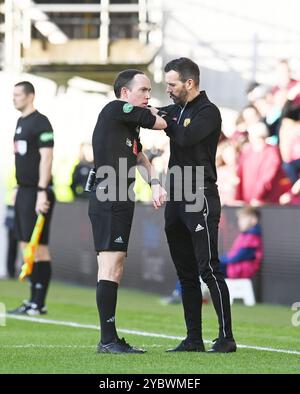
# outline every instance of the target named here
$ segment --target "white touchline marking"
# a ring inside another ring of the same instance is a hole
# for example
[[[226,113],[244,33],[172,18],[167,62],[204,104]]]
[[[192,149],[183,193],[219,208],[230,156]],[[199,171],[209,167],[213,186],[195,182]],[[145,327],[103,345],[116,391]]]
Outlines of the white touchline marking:
[[[1,345],[0,348],[15,348],[13,349],[24,348],[95,348],[95,346],[91,345],[54,345],[36,344],[26,344],[24,345]]]
[[[65,348],[74,349],[72,348],[79,349],[84,349],[88,348],[93,349],[93,348],[97,349],[95,345],[60,345],[34,344],[24,344],[20,345],[1,345],[0,348],[11,349],[15,349],[22,348],[20,349],[37,348]],[[153,344],[155,345],[142,344],[141,347],[146,348],[157,348],[164,347],[164,345],[159,345]]]
[[[13,315],[5,315],[9,319],[13,319],[17,320],[28,321],[43,324],[47,324],[58,325],[76,328],[99,330],[99,326],[95,325],[86,324],[82,324],[74,322],[54,320],[47,319],[41,318],[36,318],[23,316]],[[127,334],[141,336],[157,338],[177,340],[183,340],[185,337],[177,336],[173,336],[164,334],[154,333],[147,332],[134,330],[124,329],[118,329],[118,331]],[[300,351],[296,351],[284,349],[279,349],[267,347],[255,346],[238,344],[237,347],[240,348],[251,349],[260,351],[264,351],[296,355],[300,355]],[[204,340],[205,343],[213,343],[208,340]]]

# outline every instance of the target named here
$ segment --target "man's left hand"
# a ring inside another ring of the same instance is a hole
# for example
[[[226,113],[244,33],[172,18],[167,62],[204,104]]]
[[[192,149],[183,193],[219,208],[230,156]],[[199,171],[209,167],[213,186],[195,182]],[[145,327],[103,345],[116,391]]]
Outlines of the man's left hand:
[[[161,185],[157,184],[151,186],[152,196],[153,205],[155,209],[159,209],[165,202],[167,198],[167,193],[166,191]]]

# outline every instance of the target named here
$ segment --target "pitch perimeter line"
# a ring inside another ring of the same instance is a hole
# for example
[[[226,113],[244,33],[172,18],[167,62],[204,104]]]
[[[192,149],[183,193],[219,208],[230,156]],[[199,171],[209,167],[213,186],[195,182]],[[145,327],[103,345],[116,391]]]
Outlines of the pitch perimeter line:
[[[52,320],[46,319],[21,316],[6,315],[7,318],[12,319],[24,321],[28,321],[43,324],[48,324],[64,326],[68,327],[88,329],[99,330],[99,326],[95,325],[86,324],[82,324],[74,322],[68,322],[56,320]],[[176,340],[183,340],[185,337],[178,336],[174,336],[163,334],[153,333],[141,331],[124,329],[118,329],[118,331],[127,334],[148,337],[167,339]],[[296,351],[290,350],[265,347],[246,345],[238,344],[237,346],[238,348],[253,349],[251,350],[265,351],[279,353],[299,355],[300,357],[300,351]],[[204,340],[205,343],[213,343],[208,340]]]

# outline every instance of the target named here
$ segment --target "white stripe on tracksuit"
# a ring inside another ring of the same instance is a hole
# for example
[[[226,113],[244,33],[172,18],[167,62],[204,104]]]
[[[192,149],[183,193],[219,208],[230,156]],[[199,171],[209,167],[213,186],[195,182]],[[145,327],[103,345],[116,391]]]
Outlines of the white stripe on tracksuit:
[[[210,236],[207,222],[207,218],[209,214],[209,208],[207,199],[205,195],[204,194],[205,203],[206,201],[207,211],[207,215],[204,216],[208,240],[209,260],[209,266],[211,270],[213,278],[215,280],[219,295],[220,299],[221,310],[222,316],[223,328],[223,332],[224,338],[226,337],[225,326],[224,313],[223,306],[223,302],[221,293],[216,277],[215,277],[213,269],[211,265],[211,255]]]

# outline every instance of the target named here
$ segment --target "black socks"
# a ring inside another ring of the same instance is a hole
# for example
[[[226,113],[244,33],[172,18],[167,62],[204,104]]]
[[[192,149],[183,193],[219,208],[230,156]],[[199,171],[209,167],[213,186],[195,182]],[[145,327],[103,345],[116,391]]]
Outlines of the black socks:
[[[38,261],[33,264],[33,269],[32,273],[30,277],[31,287],[31,295],[30,302],[37,305],[37,309],[44,307],[47,292],[51,277],[51,265],[50,261]]]
[[[36,275],[37,273],[37,265],[35,262],[33,265],[33,269],[29,279],[30,281],[30,294],[31,292],[30,299],[30,303],[35,303],[35,286],[37,279]]]
[[[101,329],[101,343],[105,344],[113,342],[117,337],[117,333],[115,323],[115,314],[117,301],[117,297],[118,283],[106,280],[100,280],[97,285],[96,298],[100,321]]]

